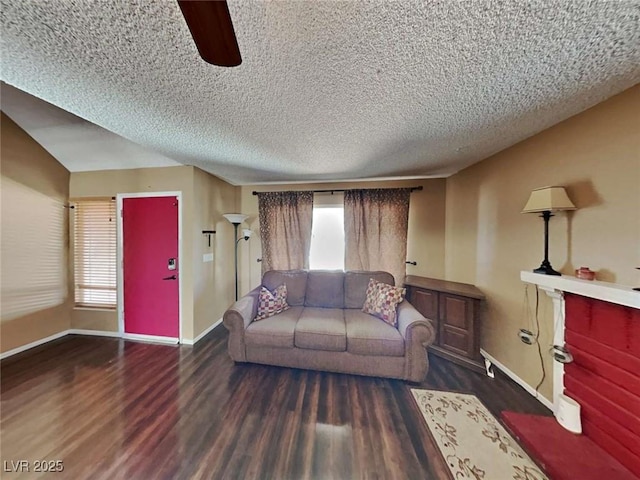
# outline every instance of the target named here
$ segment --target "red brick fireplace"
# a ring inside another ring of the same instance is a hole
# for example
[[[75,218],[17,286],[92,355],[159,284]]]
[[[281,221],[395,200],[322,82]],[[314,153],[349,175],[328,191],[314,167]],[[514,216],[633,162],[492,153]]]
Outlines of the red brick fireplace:
[[[640,477],[640,310],[582,296],[567,293],[564,297],[566,314],[565,333],[565,347],[573,354],[574,361],[564,366],[564,386],[565,394],[577,401],[581,406],[583,433],[633,472]]]
[[[558,396],[563,392],[580,404],[583,434],[590,439],[640,478],[640,294],[627,287],[604,282],[580,280],[572,277],[554,277],[526,272],[521,272],[522,281],[535,284],[549,295],[554,301],[554,344],[566,347],[573,357],[573,362],[564,365],[554,360],[554,413],[558,410]]]

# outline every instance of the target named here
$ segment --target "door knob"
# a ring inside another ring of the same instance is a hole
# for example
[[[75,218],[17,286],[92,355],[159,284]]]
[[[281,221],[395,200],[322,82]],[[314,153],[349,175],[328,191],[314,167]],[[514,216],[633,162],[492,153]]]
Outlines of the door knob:
[[[177,278],[176,274],[171,276],[163,278],[163,280],[176,280]]]

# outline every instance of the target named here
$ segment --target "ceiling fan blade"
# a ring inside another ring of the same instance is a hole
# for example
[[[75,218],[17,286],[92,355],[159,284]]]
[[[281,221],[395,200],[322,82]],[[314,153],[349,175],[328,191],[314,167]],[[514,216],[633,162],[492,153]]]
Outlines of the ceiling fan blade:
[[[207,62],[219,66],[231,67],[240,65],[242,60],[226,0],[178,0],[178,3],[201,57]]]

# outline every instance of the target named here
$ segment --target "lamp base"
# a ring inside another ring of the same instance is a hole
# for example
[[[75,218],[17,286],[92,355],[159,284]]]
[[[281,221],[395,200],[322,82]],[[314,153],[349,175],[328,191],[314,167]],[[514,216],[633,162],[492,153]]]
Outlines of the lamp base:
[[[554,270],[549,262],[545,260],[546,261],[543,261],[540,267],[536,269],[533,270],[534,273],[549,275],[561,276],[562,275],[559,271]]]

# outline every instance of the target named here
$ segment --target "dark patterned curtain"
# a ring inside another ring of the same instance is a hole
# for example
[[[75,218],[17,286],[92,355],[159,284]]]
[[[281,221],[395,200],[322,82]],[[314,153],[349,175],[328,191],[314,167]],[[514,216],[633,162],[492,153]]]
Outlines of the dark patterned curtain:
[[[313,211],[313,192],[268,192],[258,193],[260,231],[262,243],[262,273],[272,270],[307,269],[310,249]]]
[[[394,276],[396,285],[402,285],[406,272],[407,238],[410,188],[382,189],[346,190],[344,198],[345,255],[345,269],[350,270],[381,270],[389,272]]]

